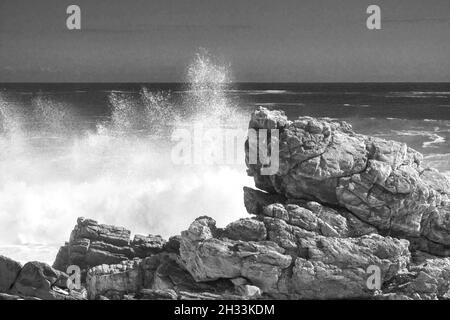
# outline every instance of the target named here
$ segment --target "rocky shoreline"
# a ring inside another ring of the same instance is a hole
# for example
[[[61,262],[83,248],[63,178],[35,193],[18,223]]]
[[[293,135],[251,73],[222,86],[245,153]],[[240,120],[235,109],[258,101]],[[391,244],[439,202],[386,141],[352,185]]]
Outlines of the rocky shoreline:
[[[252,113],[249,128],[256,130],[279,130],[279,136],[267,139],[268,149],[272,150],[275,143],[279,146],[279,171],[273,175],[261,175],[261,163],[250,164],[248,151],[255,147],[249,139],[246,144],[248,174],[253,177],[258,190],[244,187],[244,205],[250,215],[219,229],[211,217],[199,217],[182,233],[167,240],[157,235],[137,236],[130,240],[130,231],[120,227],[101,224],[91,219],[79,218],[68,242],[60,248],[53,266],[38,262],[29,262],[23,265],[0,255],[0,299],[144,299],[450,299],[450,181],[436,170],[422,166],[422,155],[401,143],[356,134],[346,122],[305,117],[290,122],[282,112],[261,108]],[[80,268],[81,287],[69,288],[70,281],[67,268],[74,265]],[[371,267],[379,270],[379,285],[371,286]]]

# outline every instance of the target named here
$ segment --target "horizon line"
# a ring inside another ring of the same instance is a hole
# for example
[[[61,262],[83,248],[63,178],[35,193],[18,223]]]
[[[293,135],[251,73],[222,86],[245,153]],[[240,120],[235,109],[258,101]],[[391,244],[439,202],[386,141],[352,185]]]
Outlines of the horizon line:
[[[243,84],[450,84],[450,80],[448,81],[341,81],[343,82],[335,81],[297,81],[278,81],[274,82],[268,81],[238,81],[234,82],[224,83],[224,85]],[[183,81],[176,82],[168,81],[155,81],[151,82],[127,81],[122,82],[110,81],[92,82],[74,81],[48,82],[40,81],[38,82],[0,82],[0,86],[5,85],[28,85],[51,84],[120,84],[128,84],[132,85],[137,84],[188,84],[191,82]]]

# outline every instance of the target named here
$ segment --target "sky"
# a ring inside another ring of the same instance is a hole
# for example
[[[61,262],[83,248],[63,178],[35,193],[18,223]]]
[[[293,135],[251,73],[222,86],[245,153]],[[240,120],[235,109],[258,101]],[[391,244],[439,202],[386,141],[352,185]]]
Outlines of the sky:
[[[230,65],[234,81],[249,82],[450,82],[450,0],[198,0],[0,0],[0,82],[181,82],[185,80],[186,68],[200,48],[205,48],[220,61]],[[81,30],[71,31],[66,29],[66,7],[76,3],[81,9]],[[373,3],[381,7],[382,30],[367,30],[367,7]]]

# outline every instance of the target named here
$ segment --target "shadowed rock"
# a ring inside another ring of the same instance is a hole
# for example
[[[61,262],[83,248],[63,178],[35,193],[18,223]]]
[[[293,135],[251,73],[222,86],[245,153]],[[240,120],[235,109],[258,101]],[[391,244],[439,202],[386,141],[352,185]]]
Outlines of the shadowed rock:
[[[66,282],[68,277],[65,273],[61,272],[42,262],[33,261],[25,264],[21,270],[11,290],[12,293],[17,295],[35,297],[46,300],[63,299],[77,299],[72,296],[68,292],[61,289],[66,287]]]
[[[11,259],[4,256],[0,255],[0,292],[8,292],[11,288],[19,274],[22,268],[21,264]]]

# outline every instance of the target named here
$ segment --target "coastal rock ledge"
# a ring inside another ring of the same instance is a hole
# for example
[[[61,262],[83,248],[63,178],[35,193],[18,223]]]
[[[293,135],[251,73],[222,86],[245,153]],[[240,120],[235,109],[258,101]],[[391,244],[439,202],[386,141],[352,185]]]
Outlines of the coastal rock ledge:
[[[448,198],[450,183],[444,175],[422,164],[422,155],[401,143],[357,134],[346,122],[305,117],[290,122],[283,112],[260,108],[252,114],[249,126],[253,130],[278,129],[279,135],[272,134],[267,140],[268,150],[275,150],[275,143],[279,145],[279,170],[273,175],[261,175],[262,163],[249,164],[249,151],[256,147],[251,138],[245,144],[248,174],[254,178],[257,189],[244,187],[243,198],[248,215],[222,228],[217,226],[215,220],[207,216],[199,217],[184,231],[166,241],[158,235],[136,236],[130,240],[130,231],[120,227],[101,224],[91,219],[79,218],[68,242],[60,248],[53,266],[38,262],[29,262],[23,266],[9,258],[0,255],[0,299],[268,299],[450,299],[450,202]],[[74,265],[80,268],[81,287],[69,288],[67,268]]]

